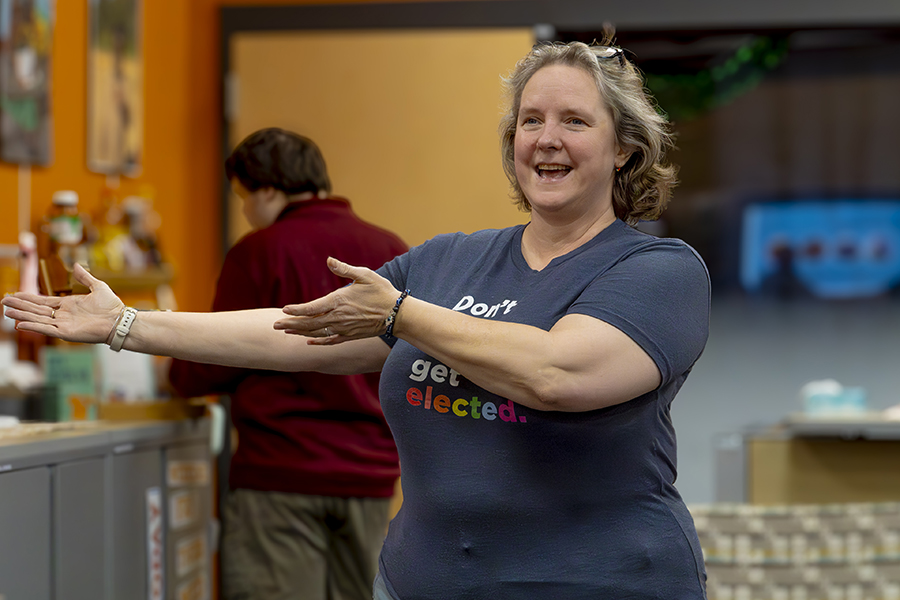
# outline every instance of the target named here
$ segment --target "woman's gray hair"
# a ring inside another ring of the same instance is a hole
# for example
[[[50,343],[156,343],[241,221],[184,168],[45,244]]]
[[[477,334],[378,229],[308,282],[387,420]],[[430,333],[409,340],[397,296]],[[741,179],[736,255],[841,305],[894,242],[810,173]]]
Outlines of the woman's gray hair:
[[[612,52],[605,46],[592,46],[579,42],[561,43],[539,43],[521,60],[504,82],[509,101],[509,109],[500,122],[500,132],[503,167],[512,187],[511,195],[522,210],[530,211],[531,207],[518,182],[515,169],[515,138],[522,93],[530,78],[542,67],[560,64],[583,69],[592,76],[603,99],[612,114],[617,142],[622,149],[631,152],[631,156],[616,174],[613,189],[613,205],[616,216],[630,224],[658,218],[666,208],[676,183],[677,167],[665,162],[665,153],[675,145],[667,118],[657,111],[651,96],[645,91],[641,74],[633,64],[626,60],[622,51]]]

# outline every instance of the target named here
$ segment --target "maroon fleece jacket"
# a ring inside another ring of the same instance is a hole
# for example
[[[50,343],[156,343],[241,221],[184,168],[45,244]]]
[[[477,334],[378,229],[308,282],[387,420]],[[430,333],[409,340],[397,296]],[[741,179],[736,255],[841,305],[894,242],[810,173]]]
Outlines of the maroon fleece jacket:
[[[172,386],[185,397],[215,394],[230,395],[232,402],[232,421],[238,433],[238,446],[230,464],[230,488],[344,497],[391,497],[399,470],[396,447],[378,403],[378,374],[341,376],[312,373],[292,373],[224,367],[174,360],[169,373]],[[325,258],[331,256],[350,264],[375,269],[408,249],[398,236],[360,220],[345,199],[334,197],[290,203],[270,227],[247,234],[227,253],[219,278],[212,310],[221,311],[276,307],[313,300],[349,283],[328,271]]]

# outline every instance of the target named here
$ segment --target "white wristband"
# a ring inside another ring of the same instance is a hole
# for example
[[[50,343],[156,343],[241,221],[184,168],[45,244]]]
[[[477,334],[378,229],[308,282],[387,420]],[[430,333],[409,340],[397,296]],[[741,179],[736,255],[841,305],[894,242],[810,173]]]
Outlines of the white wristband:
[[[128,334],[137,315],[137,310],[131,307],[125,307],[121,318],[115,329],[114,336],[109,345],[113,351],[119,352],[123,345],[125,338]]]

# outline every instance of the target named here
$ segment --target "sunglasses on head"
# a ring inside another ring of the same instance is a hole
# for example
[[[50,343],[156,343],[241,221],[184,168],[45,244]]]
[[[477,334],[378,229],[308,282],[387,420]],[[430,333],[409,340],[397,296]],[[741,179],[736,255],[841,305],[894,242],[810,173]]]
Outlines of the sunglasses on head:
[[[618,58],[620,65],[625,66],[625,60],[624,50],[621,48],[613,46],[592,46],[591,50],[599,60],[613,59]]]

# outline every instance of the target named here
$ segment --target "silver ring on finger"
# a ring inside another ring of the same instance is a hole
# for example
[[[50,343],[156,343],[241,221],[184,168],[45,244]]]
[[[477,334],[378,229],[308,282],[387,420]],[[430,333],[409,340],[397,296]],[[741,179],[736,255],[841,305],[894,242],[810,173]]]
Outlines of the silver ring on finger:
[[[328,327],[325,327],[324,331],[326,335],[327,336],[331,336],[331,334]]]

